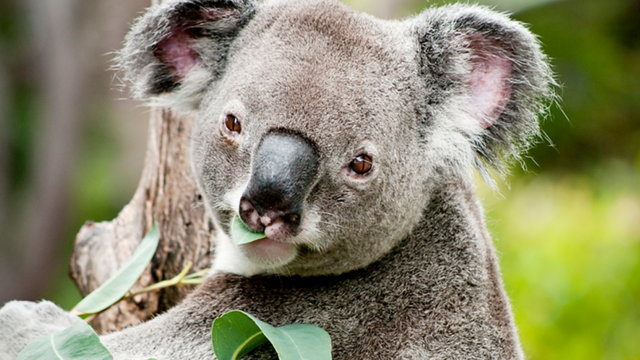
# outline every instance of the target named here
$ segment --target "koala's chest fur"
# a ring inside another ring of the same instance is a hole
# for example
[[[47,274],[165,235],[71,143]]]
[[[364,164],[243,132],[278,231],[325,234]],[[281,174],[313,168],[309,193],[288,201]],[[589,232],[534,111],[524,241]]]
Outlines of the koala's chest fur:
[[[211,278],[190,297],[189,317],[213,320],[216,316],[233,309],[243,310],[277,326],[293,323],[310,323],[322,327],[332,334],[333,356],[337,359],[382,359],[473,358],[511,359],[519,357],[519,347],[510,318],[507,299],[499,288],[494,292],[492,283],[500,283],[490,238],[483,229],[482,219],[475,216],[467,217],[470,211],[480,214],[480,209],[468,192],[453,181],[434,190],[432,204],[425,211],[426,216],[413,233],[377,262],[363,269],[338,276],[316,277],[240,276],[220,274]],[[269,349],[262,349],[249,358],[255,359],[269,358]]]

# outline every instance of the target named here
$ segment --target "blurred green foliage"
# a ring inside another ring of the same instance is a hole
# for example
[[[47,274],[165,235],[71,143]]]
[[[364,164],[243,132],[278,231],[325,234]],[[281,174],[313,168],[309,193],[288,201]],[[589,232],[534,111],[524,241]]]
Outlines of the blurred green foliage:
[[[39,116],[38,103],[36,96],[37,89],[33,81],[33,74],[28,74],[24,72],[6,74],[9,88],[5,90],[8,94],[6,114],[0,114],[0,116],[7,115],[4,126],[9,135],[4,137],[7,154],[7,173],[9,202],[16,202],[22,196],[31,173],[32,155],[36,122]],[[19,12],[18,6],[10,2],[0,2],[0,62],[5,63],[8,68],[16,68],[15,64],[23,63],[30,49],[23,41],[27,36],[28,31],[27,26],[18,16]]]
[[[609,172],[611,177],[621,177],[617,182],[581,175],[559,175],[551,173],[515,181],[511,190],[502,190],[507,199],[499,199],[485,190],[484,202],[489,220],[489,226],[500,254],[504,282],[511,300],[525,353],[532,359],[640,359],[640,272],[640,180],[636,174],[617,169]]]
[[[540,166],[529,166],[539,177],[522,174],[515,180],[511,191],[504,191],[508,200],[489,205],[489,218],[501,219],[491,225],[499,249],[505,284],[511,298],[525,351],[533,359],[640,359],[640,212],[640,0],[573,0],[558,2],[517,13],[515,17],[529,24],[532,31],[539,35],[557,73],[562,101],[552,112],[552,121],[545,122],[544,130],[556,147],[539,146],[529,154]]]
[[[613,158],[631,163],[640,156],[640,1],[636,0],[575,0],[562,1],[516,14],[519,19],[530,24],[531,30],[539,35],[545,50],[550,56],[561,86],[560,94],[562,98],[561,106],[568,118],[568,122],[558,107],[553,108],[553,122],[545,123],[545,131],[556,146],[557,151],[546,147],[539,147],[530,154],[541,164],[544,171],[587,170]]]

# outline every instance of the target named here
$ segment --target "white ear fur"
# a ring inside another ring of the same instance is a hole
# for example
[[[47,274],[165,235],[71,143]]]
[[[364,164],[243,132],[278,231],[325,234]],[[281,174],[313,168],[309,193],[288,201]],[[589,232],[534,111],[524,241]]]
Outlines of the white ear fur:
[[[238,31],[249,20],[254,4],[250,1],[202,0],[195,1],[171,0],[150,8],[147,13],[138,19],[127,36],[125,46],[119,54],[117,68],[123,71],[123,80],[131,84],[133,96],[146,101],[151,105],[168,107],[179,112],[189,112],[197,109],[207,86],[223,72],[226,62],[224,56]]]
[[[540,134],[538,117],[548,114],[549,104],[555,100],[553,75],[537,40],[521,23],[481,6],[451,5],[428,10],[414,19],[412,26],[418,38],[422,71],[426,76],[427,91],[433,98],[430,104],[432,128],[426,130],[435,137],[430,144],[435,144],[435,155],[439,155],[445,163],[440,165],[444,169],[457,169],[468,179],[473,165],[491,185],[493,176],[489,168],[496,170],[495,175],[501,176],[506,173],[510,160],[520,160],[522,155],[535,141]]]
[[[222,8],[203,8],[196,11],[199,17],[195,19],[186,18],[171,28],[169,35],[157,43],[153,52],[155,57],[162,63],[169,74],[171,80],[178,88],[150,98],[149,101],[152,105],[169,107],[181,112],[186,112],[197,109],[202,91],[213,75],[206,69],[203,59],[197,50],[197,41],[199,36],[189,32],[194,28],[200,31],[213,31],[219,33],[227,33],[237,28],[241,14],[239,10],[232,8],[228,9]]]
[[[147,104],[151,106],[170,108],[180,113],[188,113],[198,109],[201,98],[202,91],[211,80],[211,74],[200,62],[194,65],[180,82],[180,89],[177,91],[169,92],[154,96],[148,97]]]

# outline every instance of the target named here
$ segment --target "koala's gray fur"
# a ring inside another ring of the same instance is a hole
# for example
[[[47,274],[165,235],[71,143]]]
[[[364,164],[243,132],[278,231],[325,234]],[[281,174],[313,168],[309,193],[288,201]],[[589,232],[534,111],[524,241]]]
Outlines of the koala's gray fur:
[[[535,38],[520,24],[482,7],[457,5],[431,9],[406,21],[385,21],[355,12],[333,0],[190,0],[173,0],[152,8],[132,27],[119,63],[136,97],[195,116],[191,147],[193,171],[209,212],[221,230],[212,273],[183,303],[151,321],[101,338],[117,359],[156,357],[160,359],[213,359],[210,330],[213,319],[231,309],[243,310],[275,326],[305,322],[325,328],[332,337],[334,359],[524,359],[503,287],[492,241],[485,227],[483,211],[474,194],[472,176],[474,166],[489,179],[486,164],[502,171],[505,157],[518,157],[539,133],[538,120],[553,97],[553,78]],[[305,170],[305,177],[286,169],[274,175],[274,185],[302,210],[285,219],[261,210],[257,201],[247,190],[263,167],[285,155]],[[261,228],[276,241],[237,246],[229,239],[231,218],[238,212],[252,228]],[[0,340],[17,322],[5,314],[25,304],[13,302],[0,311]],[[373,167],[362,175],[353,170],[352,160],[368,155]],[[268,360],[276,355],[265,346],[247,357]],[[225,127],[230,115],[241,123],[242,131],[232,132]],[[265,151],[264,140],[284,142],[281,154],[276,146]],[[1,359],[14,359],[17,350],[11,349]],[[305,158],[295,158],[297,148],[305,151]]]
[[[22,301],[13,301],[4,306],[0,312],[0,344],[0,359],[13,359],[28,343],[41,336],[46,335],[64,330],[69,327],[82,320],[76,316],[66,312],[49,301],[44,301],[37,303]]]

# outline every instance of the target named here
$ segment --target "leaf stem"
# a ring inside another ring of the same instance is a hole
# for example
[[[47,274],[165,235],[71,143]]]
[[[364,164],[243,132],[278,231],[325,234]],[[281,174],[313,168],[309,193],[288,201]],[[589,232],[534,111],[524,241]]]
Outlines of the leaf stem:
[[[116,303],[120,301],[130,299],[140,294],[178,285],[195,285],[203,283],[203,278],[206,276],[210,269],[206,268],[194,273],[187,275],[187,274],[194,264],[190,261],[181,272],[173,278],[159,282],[144,288],[134,293],[130,293],[124,296],[119,300]],[[81,313],[74,309],[70,310],[72,314],[80,316],[83,315],[88,315],[90,316],[83,320],[87,323],[91,322],[97,315],[106,310],[106,309],[93,314]]]
[[[162,281],[144,288],[141,290],[131,294],[125,296],[123,299],[129,299],[135,297],[135,296],[143,293],[152,291],[180,284],[185,277],[192,266],[192,262],[189,262],[183,270],[177,275],[171,279]]]

